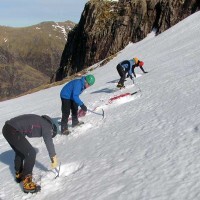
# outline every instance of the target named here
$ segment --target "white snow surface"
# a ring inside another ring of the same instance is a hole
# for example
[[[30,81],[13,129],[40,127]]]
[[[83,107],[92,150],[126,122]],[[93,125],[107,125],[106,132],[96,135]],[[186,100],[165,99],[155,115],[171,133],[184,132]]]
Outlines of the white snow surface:
[[[26,194],[22,192],[21,186],[14,181],[14,153],[0,131],[0,200],[23,200],[27,199],[42,200],[140,200],[200,200],[200,77],[200,12],[197,12],[163,33],[155,37],[148,37],[137,43],[131,43],[107,64],[92,71],[96,79],[96,83],[81,94],[81,98],[87,107],[91,110],[98,106],[94,113],[89,112],[86,116],[80,119],[86,123],[80,128],[75,128],[69,137],[58,135],[54,138],[54,142],[58,158],[61,163],[60,177],[54,180],[55,174],[50,169],[50,160],[44,143],[41,138],[28,139],[38,152],[33,173],[35,181],[42,186],[41,192],[34,194]],[[52,117],[61,117],[61,104],[59,94],[63,85],[61,85],[11,100],[0,102],[0,129],[4,126],[5,121],[18,115],[33,113],[41,115],[46,114]],[[130,79],[125,82],[126,88],[120,91],[116,91],[116,85],[119,78],[116,68],[119,61],[136,57],[145,62],[144,69],[150,73],[144,75],[139,69],[135,70],[137,76],[134,87]],[[132,96],[124,97],[110,104],[108,102],[110,98],[123,93],[136,91],[140,88],[142,92]],[[103,107],[105,114],[105,118],[98,114]]]

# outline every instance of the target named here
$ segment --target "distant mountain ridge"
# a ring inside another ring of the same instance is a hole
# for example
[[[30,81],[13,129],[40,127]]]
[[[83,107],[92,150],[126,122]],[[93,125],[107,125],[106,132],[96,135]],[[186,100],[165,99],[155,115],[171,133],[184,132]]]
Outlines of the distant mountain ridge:
[[[36,87],[42,84],[50,82],[51,78],[59,66],[62,53],[68,36],[68,33],[76,24],[70,21],[62,22],[50,22],[43,22],[39,24],[27,27],[16,28],[4,26],[0,26],[0,100],[10,98],[27,91],[28,90]]]

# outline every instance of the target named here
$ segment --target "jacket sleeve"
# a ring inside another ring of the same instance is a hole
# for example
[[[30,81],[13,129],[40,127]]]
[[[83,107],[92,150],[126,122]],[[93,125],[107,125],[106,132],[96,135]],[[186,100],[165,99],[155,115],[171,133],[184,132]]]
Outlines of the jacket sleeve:
[[[140,68],[143,72],[144,73],[145,73],[145,69],[144,71],[143,67],[140,67]]]
[[[134,76],[135,78],[136,76],[134,69],[136,67],[132,66],[132,72]]]
[[[44,140],[47,150],[49,154],[50,159],[51,158],[55,156],[56,154],[54,144],[53,145],[52,132],[53,130],[50,128],[46,126],[43,126],[42,131],[43,140]]]
[[[77,105],[78,103],[78,107],[79,106],[83,105],[83,103],[79,97],[80,93],[81,95],[82,89],[81,91],[82,87],[81,82],[77,82],[74,84],[73,95],[73,99],[76,103]]]
[[[129,67],[128,73],[130,77],[132,74],[132,67],[130,61],[128,63],[128,69]]]

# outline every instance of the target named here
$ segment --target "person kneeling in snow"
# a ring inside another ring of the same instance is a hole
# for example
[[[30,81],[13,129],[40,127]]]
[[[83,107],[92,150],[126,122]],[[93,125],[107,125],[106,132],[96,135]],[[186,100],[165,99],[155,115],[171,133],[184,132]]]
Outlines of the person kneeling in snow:
[[[68,120],[70,113],[70,109],[72,113],[72,127],[74,127],[78,125],[83,124],[83,122],[79,122],[78,119],[78,106],[80,106],[83,111],[86,112],[87,112],[87,108],[84,104],[80,99],[79,96],[83,91],[84,90],[95,83],[95,77],[92,75],[86,75],[88,76],[84,76],[80,79],[76,79],[71,81],[65,85],[62,89],[60,93],[62,104],[61,110],[62,110],[61,128],[61,132],[63,135],[67,135],[70,133],[68,129]]]
[[[133,79],[132,73],[133,74],[135,78],[136,76],[136,75],[134,71],[135,67],[140,67],[140,68],[143,72],[144,73],[149,73],[145,71],[144,71],[143,67],[144,63],[143,61],[138,60],[138,58],[134,58],[130,60],[125,60],[119,63],[116,68],[117,68],[117,70],[120,76],[120,79],[117,86],[119,88],[123,88],[124,86],[124,82],[126,77],[126,73],[128,73],[127,75],[127,79],[129,76],[132,81]]]
[[[40,191],[40,186],[33,182],[32,177],[32,173],[35,162],[36,156],[36,152],[32,146],[26,138],[26,136],[30,138],[37,137],[42,137],[46,145],[51,161],[51,166],[53,169],[57,167],[58,163],[53,142],[52,138],[55,137],[58,131],[58,124],[55,124],[50,117],[46,115],[40,116],[33,114],[24,114],[26,115],[21,115],[6,121],[4,126],[2,130],[3,135],[9,144],[15,152],[15,161],[14,159],[16,175],[15,179],[17,183],[23,182],[23,191],[26,193],[34,193]]]

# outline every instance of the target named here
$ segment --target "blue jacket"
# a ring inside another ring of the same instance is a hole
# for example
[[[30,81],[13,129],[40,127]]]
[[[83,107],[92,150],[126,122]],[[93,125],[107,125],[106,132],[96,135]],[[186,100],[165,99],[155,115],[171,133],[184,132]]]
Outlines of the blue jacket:
[[[129,75],[133,75],[131,74],[135,72],[132,70],[132,66],[135,65],[135,61],[133,59],[131,60],[125,60],[120,63],[119,64],[124,68],[126,72],[128,72]]]
[[[83,91],[85,88],[85,76],[84,76],[80,79],[76,79],[69,82],[63,87],[60,93],[60,97],[64,99],[68,99],[72,100],[79,106],[83,105],[83,103],[80,99],[79,96]]]

